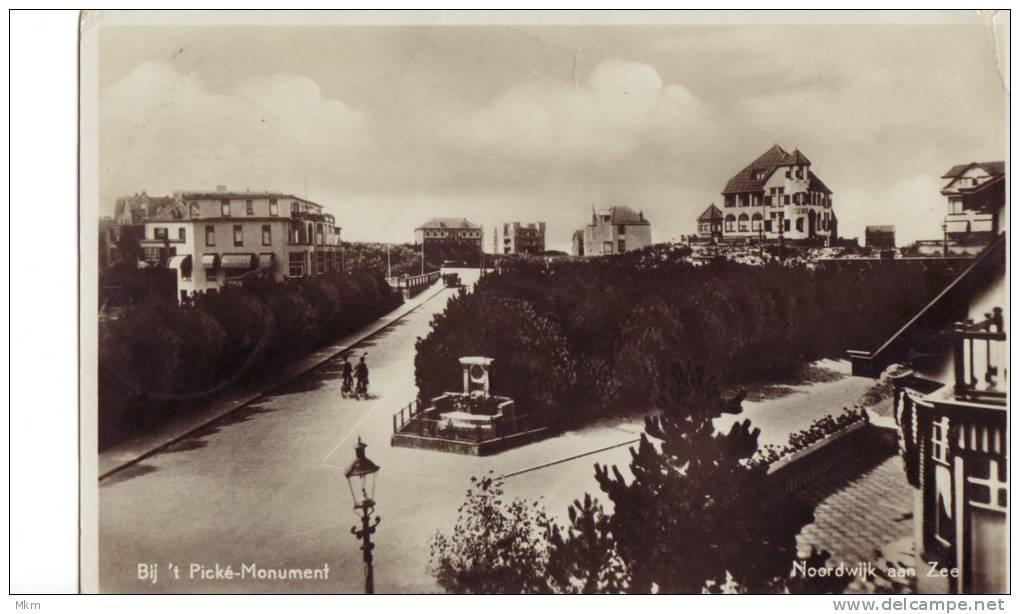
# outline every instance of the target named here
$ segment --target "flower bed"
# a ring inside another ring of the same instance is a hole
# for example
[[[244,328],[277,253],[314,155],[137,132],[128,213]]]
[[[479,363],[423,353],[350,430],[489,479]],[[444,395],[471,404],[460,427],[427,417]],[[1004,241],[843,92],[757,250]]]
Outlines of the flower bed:
[[[810,449],[818,449],[816,445],[823,441],[827,442],[862,426],[867,423],[868,419],[867,413],[862,407],[844,408],[843,412],[836,416],[828,415],[816,420],[806,429],[790,434],[787,444],[782,446],[771,444],[762,447],[752,462],[756,464],[763,464],[776,468],[778,463],[791,461],[804,455]]]

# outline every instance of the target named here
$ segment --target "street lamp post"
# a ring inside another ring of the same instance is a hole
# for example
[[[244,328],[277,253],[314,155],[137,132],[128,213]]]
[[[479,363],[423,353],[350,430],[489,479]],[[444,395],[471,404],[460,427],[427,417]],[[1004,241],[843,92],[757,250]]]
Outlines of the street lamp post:
[[[344,473],[353,497],[356,514],[360,510],[362,524],[360,530],[356,526],[351,528],[351,533],[361,540],[365,573],[365,594],[374,594],[374,580],[372,551],[375,545],[371,542],[371,536],[380,522],[380,517],[371,518],[375,506],[374,497],[375,479],[380,467],[367,458],[365,454],[366,445],[359,438],[355,448],[356,458]]]

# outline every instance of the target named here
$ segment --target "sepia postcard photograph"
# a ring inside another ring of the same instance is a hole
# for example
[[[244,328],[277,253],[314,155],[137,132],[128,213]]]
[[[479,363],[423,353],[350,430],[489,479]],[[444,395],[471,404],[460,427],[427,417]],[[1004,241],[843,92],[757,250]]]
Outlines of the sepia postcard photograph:
[[[864,595],[902,605],[913,595],[1003,595],[1010,587],[1008,380],[1009,11],[84,11],[80,13],[80,210],[81,591],[102,594],[830,594],[836,609],[850,609]]]

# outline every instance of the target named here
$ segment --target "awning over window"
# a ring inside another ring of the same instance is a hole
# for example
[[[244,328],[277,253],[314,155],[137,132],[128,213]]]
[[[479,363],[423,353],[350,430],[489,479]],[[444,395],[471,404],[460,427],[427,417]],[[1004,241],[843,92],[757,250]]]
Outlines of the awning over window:
[[[202,257],[202,264],[203,268],[208,269],[212,269],[216,268],[217,254],[204,254]]]
[[[192,255],[178,255],[171,257],[168,264],[169,268],[179,270],[182,276],[187,279],[191,277],[192,273]]]
[[[274,260],[274,254],[270,253],[261,253],[258,258],[259,258],[258,264],[259,268],[268,268],[273,266]]]
[[[253,264],[255,261],[254,254],[223,254],[220,259],[221,266],[226,269],[248,269],[253,268]]]

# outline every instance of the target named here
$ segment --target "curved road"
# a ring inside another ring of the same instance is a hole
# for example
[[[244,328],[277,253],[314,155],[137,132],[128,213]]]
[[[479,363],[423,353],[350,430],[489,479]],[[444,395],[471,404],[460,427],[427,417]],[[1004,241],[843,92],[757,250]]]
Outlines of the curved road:
[[[412,374],[415,338],[426,335],[431,317],[443,309],[453,290],[442,292],[409,315],[353,349],[352,354],[367,352],[372,374],[372,399],[358,401],[340,398],[338,360],[331,360],[167,449],[99,483],[99,579],[101,592],[151,592],[360,593],[364,587],[359,542],[348,532],[356,520],[343,470],[353,458],[353,447],[359,436],[368,444],[367,455],[381,466],[375,498],[382,521],[374,538],[376,592],[414,593],[438,590],[427,570],[430,536],[453,525],[471,475],[520,473],[507,480],[508,495],[541,498],[548,510],[560,516],[574,498],[596,490],[591,466],[594,462],[626,464],[629,459],[626,443],[636,438],[641,421],[601,424],[484,458],[388,446],[394,412],[417,396]],[[238,577],[243,565],[269,569],[329,569],[328,579],[263,580]],[[156,565],[157,581],[139,578],[139,565]],[[216,576],[216,564],[237,574],[232,580]],[[806,411],[812,416],[838,404],[824,403]],[[208,578],[189,574],[194,564],[211,574]],[[468,283],[478,276],[476,271],[460,271]],[[605,448],[610,449],[564,462],[558,461]],[[847,394],[833,388],[835,399]]]

